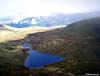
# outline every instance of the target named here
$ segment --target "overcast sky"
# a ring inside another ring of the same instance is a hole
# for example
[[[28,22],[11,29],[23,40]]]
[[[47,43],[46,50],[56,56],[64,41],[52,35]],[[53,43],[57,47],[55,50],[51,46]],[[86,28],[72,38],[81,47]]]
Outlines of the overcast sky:
[[[100,9],[100,0],[0,0],[0,17],[5,16],[13,16],[17,15],[24,16],[33,16],[46,15],[50,15],[52,13],[62,12],[65,13],[71,13],[84,12],[99,11]]]

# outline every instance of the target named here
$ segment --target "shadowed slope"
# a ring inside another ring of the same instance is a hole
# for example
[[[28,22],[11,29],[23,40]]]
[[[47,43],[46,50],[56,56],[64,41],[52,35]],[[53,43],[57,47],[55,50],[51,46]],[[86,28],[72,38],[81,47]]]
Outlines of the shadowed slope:
[[[99,55],[99,51],[100,37],[100,33],[99,35],[100,29],[100,19],[99,17],[97,18],[89,19],[74,23],[65,28],[59,29],[52,31],[39,33],[33,34],[28,35],[26,39],[23,40],[29,40],[30,44],[31,42],[32,44],[37,46],[37,49],[42,50],[45,52],[47,52],[55,54],[62,55],[66,56],[67,52],[69,56],[79,58],[87,58],[87,59],[92,57],[93,58],[97,58],[99,57],[98,53]],[[37,42],[37,44],[34,43]]]

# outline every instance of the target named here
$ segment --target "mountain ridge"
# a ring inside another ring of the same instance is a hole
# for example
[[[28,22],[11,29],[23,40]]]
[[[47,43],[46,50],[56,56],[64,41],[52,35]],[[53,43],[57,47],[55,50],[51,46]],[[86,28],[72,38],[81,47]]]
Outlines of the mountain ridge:
[[[70,56],[74,57],[85,58],[89,59],[92,58],[96,58],[98,59],[97,55],[96,55],[99,49],[99,42],[100,34],[99,36],[100,28],[99,30],[100,24],[100,17],[97,17],[95,18],[83,20],[79,22],[74,23],[65,28],[58,29],[53,31],[45,32],[33,34],[28,35],[23,41],[24,42],[25,40],[29,40],[28,42],[32,44],[36,47],[37,47],[37,49],[42,51],[43,52],[48,52],[53,54],[62,55],[62,56],[67,54],[67,52]],[[61,51],[56,51],[58,50],[63,50]],[[36,45],[33,43],[36,42]],[[90,53],[88,56],[89,51]],[[82,50],[82,51],[79,50],[83,49]],[[50,51],[51,50],[53,51]]]
[[[66,24],[66,26],[75,22],[79,22],[78,21],[86,19],[100,16],[99,10],[98,12],[94,12],[82,13],[78,13],[70,14],[60,13],[52,14],[49,16],[38,16],[34,17],[36,16],[32,17],[24,17],[22,18],[18,17],[20,18],[15,17],[14,19],[14,17],[10,18],[10,17],[5,18],[1,18],[0,21],[10,26],[20,28],[28,27],[33,26],[39,26],[46,27],[61,26],[65,26]]]

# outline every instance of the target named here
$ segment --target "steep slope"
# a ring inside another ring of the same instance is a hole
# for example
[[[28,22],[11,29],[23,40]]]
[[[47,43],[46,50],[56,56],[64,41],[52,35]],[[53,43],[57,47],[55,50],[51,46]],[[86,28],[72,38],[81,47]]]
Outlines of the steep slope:
[[[58,29],[53,31],[45,32],[35,34],[31,34],[26,37],[27,38],[22,41],[24,42],[24,40],[27,42],[27,40],[36,47],[37,47],[38,50],[55,54],[59,55],[66,56],[67,53],[70,57],[83,58],[90,59],[94,58],[99,59],[100,57],[99,55],[100,51],[99,53],[100,37],[99,33],[100,31],[100,19],[99,17],[97,18],[89,19],[74,23],[65,28]]]
[[[38,33],[32,34],[27,35],[26,38],[25,38],[21,40],[17,41],[17,43],[12,41],[12,44],[16,43],[16,46],[18,42],[18,45],[22,43],[26,43],[24,42],[30,43],[34,46],[32,47],[36,47],[36,49],[42,52],[50,53],[66,57],[73,58],[79,60],[77,59],[82,60],[95,60],[100,59],[100,50],[99,52],[100,48],[100,33],[99,35],[100,29],[100,17],[96,17],[98,18],[86,19],[88,20],[83,20],[79,22],[74,23],[65,28],[61,28],[54,30],[51,31]]]

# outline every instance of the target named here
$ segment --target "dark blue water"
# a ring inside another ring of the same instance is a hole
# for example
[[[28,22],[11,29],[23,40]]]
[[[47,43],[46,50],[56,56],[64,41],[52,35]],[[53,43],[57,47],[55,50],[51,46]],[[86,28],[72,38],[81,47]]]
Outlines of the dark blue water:
[[[54,63],[59,61],[64,60],[64,58],[57,56],[53,56],[55,55],[41,53],[34,50],[31,50],[29,55],[26,59],[24,65],[26,66],[24,67],[32,68],[36,68],[46,65]]]
[[[22,48],[26,48],[31,49],[32,47],[33,46],[27,43],[25,43],[21,45]]]

